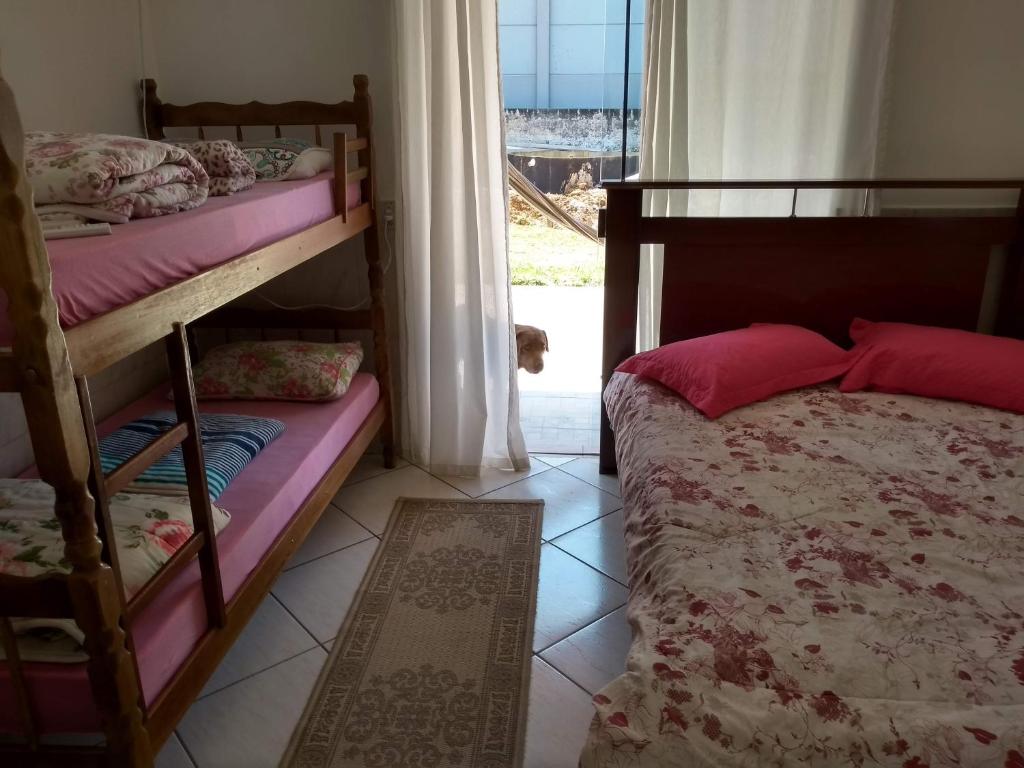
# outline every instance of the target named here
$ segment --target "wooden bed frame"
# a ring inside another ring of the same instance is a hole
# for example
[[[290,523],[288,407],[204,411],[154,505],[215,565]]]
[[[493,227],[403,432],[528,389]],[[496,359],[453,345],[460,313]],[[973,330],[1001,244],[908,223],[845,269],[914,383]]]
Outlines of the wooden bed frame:
[[[853,317],[953,327],[1024,338],[1024,179],[1005,180],[650,181],[606,183],[607,207],[599,219],[599,233],[606,238],[602,380],[605,387],[617,365],[635,353],[641,244],[665,245],[660,342],[664,344],[764,322],[796,323],[817,331],[839,344],[849,346],[847,330]],[[985,210],[981,216],[939,211],[929,216],[795,217],[798,191],[812,189],[882,190],[887,189],[1019,189],[1017,208],[1002,215]],[[730,190],[734,189],[791,190],[794,216],[778,218],[644,217],[644,190]],[[602,405],[600,472],[616,472],[614,438],[606,411]]]
[[[12,350],[0,350],[0,391],[20,392],[41,478],[56,489],[56,510],[72,572],[31,578],[0,576],[0,634],[24,727],[24,743],[0,745],[0,763],[7,765],[148,766],[268,592],[281,569],[302,542],[367,447],[380,435],[386,467],[394,465],[394,443],[383,281],[373,187],[372,112],[366,76],[354,76],[354,100],[329,105],[309,102],[229,104],[206,102],[181,107],[160,102],[153,80],[144,80],[147,133],[152,139],[163,138],[165,127],[204,127],[233,125],[240,140],[244,126],[291,126],[314,126],[319,144],[322,126],[354,125],[355,137],[334,133],[335,217],[62,332],[51,290],[50,266],[23,167],[23,136],[11,89],[0,78],[0,286],[6,291],[15,338]],[[196,399],[191,375],[189,323],[202,319],[203,323],[289,328],[372,329],[380,399],[354,436],[230,601],[224,600],[198,430]],[[89,749],[43,745],[8,617],[74,618],[85,635],[88,676],[106,739],[105,745]],[[131,601],[124,600],[107,499],[179,443],[183,447],[196,532]],[[87,377],[160,339],[166,342],[179,425],[117,470],[105,476],[99,466],[97,440]],[[143,702],[131,634],[132,619],[194,558],[199,558],[209,628],[158,697],[147,706]],[[204,318],[230,301],[362,232],[371,293],[369,310],[261,313],[230,310]],[[360,183],[362,204],[348,211],[347,183]],[[349,154],[357,155],[357,167],[349,168]]]

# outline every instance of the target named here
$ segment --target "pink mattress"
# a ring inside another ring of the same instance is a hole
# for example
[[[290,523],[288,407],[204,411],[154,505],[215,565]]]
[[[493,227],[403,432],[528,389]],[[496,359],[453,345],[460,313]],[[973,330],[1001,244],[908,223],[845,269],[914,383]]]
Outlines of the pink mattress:
[[[225,599],[231,598],[297,509],[327,471],[379,400],[378,382],[372,375],[360,373],[355,376],[345,397],[330,403],[241,402],[237,401],[200,403],[202,412],[242,413],[275,418],[285,422],[286,430],[236,478],[216,502],[231,513],[231,522],[217,538]],[[184,571],[137,618],[134,634],[144,697],[153,702],[206,629],[205,609],[197,561],[189,568]],[[34,663],[27,665],[30,686],[42,731],[49,733],[90,732],[99,728],[84,665]],[[118,426],[151,411],[168,408],[165,387],[99,425],[101,434],[107,434]],[[0,733],[17,732],[19,728],[12,688],[5,668],[0,668]]]
[[[961,403],[875,393],[840,394],[833,385],[787,393],[709,421],[683,400],[656,384],[618,373],[604,393],[615,435],[623,495],[630,594],[627,611],[634,633],[625,673],[593,696],[596,713],[581,760],[581,767],[883,766],[893,768],[956,766],[1007,768],[1024,763],[1024,416]]]
[[[46,243],[53,274],[53,290],[63,327],[67,328],[153,293],[213,267],[331,218],[334,214],[333,193],[333,173],[327,172],[307,180],[258,183],[252,189],[229,196],[210,197],[205,204],[191,211],[115,225],[110,236],[55,240]],[[0,346],[11,345],[11,327],[6,313],[7,297],[0,291]],[[359,206],[359,183],[348,185],[349,209]]]

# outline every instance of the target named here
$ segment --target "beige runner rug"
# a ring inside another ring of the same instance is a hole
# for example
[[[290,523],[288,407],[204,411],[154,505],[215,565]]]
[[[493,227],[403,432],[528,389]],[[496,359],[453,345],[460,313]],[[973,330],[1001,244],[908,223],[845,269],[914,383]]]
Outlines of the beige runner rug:
[[[461,501],[422,499],[400,499],[290,744],[282,765],[291,768],[353,768],[401,766],[442,766],[446,768],[518,768],[522,763],[541,538],[542,501]]]

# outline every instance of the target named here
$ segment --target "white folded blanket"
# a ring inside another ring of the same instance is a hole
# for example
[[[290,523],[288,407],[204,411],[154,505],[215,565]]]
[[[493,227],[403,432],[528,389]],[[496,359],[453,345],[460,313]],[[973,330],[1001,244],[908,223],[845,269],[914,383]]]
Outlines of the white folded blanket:
[[[123,224],[133,218],[153,217],[195,208],[206,201],[209,191],[209,178],[201,164],[186,150],[166,143],[118,135],[29,132],[25,138],[25,166],[34,194],[37,213],[42,216],[59,213],[80,215],[92,220]]]

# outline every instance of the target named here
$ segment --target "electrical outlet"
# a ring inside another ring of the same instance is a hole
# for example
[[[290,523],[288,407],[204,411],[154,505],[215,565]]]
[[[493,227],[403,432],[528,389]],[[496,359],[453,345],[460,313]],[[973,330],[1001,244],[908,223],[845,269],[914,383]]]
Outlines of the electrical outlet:
[[[381,201],[378,203],[379,207],[379,212],[381,220],[387,225],[395,221],[395,202],[391,200],[386,201]]]

